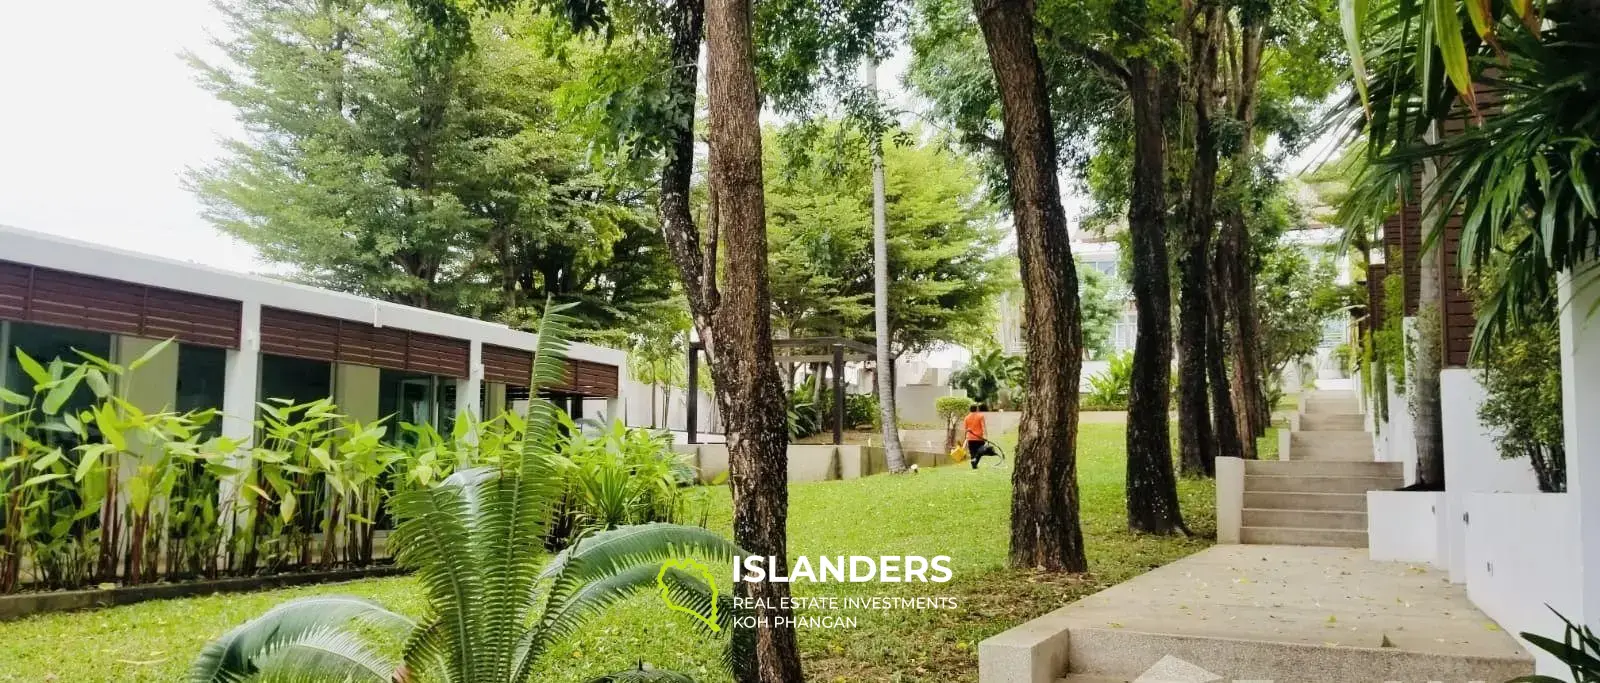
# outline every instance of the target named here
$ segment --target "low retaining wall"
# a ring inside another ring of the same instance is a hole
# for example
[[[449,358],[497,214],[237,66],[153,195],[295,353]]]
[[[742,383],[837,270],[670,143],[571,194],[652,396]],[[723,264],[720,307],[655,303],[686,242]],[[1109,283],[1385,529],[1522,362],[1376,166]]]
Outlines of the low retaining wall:
[[[1551,609],[1576,620],[1580,618],[1582,586],[1580,556],[1578,502],[1571,493],[1469,493],[1465,495],[1466,517],[1465,560],[1467,593],[1475,605],[1513,635],[1526,631],[1561,640],[1564,626]],[[1524,643],[1525,649],[1534,654],[1538,673],[1565,678],[1571,672],[1554,658]]]
[[[266,576],[132,586],[107,589],[42,592],[0,596],[0,622],[18,619],[35,614],[125,605],[152,600],[168,599],[225,593],[245,592],[265,589],[401,575],[405,570],[392,564],[360,569],[291,573]]]
[[[1441,569],[1448,569],[1448,551],[1445,537],[1447,516],[1444,492],[1400,491],[1369,491],[1367,495],[1368,545],[1371,560],[1427,563]]]

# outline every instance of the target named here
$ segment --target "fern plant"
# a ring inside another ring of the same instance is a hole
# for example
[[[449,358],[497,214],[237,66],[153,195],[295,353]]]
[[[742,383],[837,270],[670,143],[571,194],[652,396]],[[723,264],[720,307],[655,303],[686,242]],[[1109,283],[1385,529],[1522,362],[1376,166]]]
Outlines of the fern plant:
[[[494,464],[458,470],[436,485],[403,491],[389,503],[398,523],[389,540],[399,564],[413,570],[427,602],[427,613],[417,621],[357,597],[312,597],[284,603],[205,646],[186,679],[194,683],[237,683],[272,680],[392,683],[518,683],[530,680],[537,664],[550,646],[578,632],[586,622],[620,600],[641,591],[665,590],[674,604],[715,619],[695,621],[700,629],[730,632],[735,614],[731,599],[714,591],[711,576],[686,571],[667,561],[695,557],[726,567],[738,550],[727,540],[702,528],[663,524],[625,526],[592,535],[546,562],[542,544],[561,486],[559,449],[565,437],[553,402],[532,399],[519,449],[487,460]],[[541,323],[531,387],[549,386],[560,381],[570,327],[560,308],[551,308]],[[688,678],[641,668],[607,677],[617,681],[682,681]],[[389,658],[366,638],[377,632],[404,638],[399,660]],[[743,663],[743,637],[728,639],[727,665]]]

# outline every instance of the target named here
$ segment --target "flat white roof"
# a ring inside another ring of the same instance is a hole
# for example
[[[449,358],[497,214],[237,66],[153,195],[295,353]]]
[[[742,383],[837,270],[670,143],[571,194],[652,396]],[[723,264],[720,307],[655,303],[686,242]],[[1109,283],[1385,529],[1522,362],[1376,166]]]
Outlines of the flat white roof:
[[[238,273],[204,265],[100,245],[0,224],[0,260],[71,272],[366,323],[526,350],[535,349],[538,335],[496,323],[438,312],[314,287],[258,275]],[[573,343],[568,354],[573,358],[623,366],[627,357],[624,351],[582,343]]]

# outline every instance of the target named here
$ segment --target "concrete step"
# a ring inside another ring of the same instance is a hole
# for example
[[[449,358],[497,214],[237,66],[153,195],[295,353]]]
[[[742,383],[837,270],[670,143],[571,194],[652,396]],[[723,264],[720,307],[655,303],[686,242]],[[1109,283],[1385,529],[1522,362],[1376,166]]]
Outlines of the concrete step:
[[[1245,491],[1243,504],[1245,508],[1260,509],[1292,509],[1297,510],[1363,512],[1367,511],[1367,498],[1365,493],[1306,493],[1255,491]]]
[[[1130,679],[1125,677],[1111,677],[1092,674],[1068,674],[1067,676],[1056,679],[1055,683],[1129,683]]]
[[[1304,404],[1303,414],[1358,414],[1360,410],[1360,403],[1353,399],[1310,398]]]
[[[1284,527],[1259,527],[1243,526],[1241,530],[1241,543],[1257,545],[1281,545],[1364,548],[1368,546],[1367,530],[1354,530]]]
[[[1302,414],[1300,418],[1299,431],[1305,432],[1322,431],[1365,431],[1365,416],[1358,413],[1316,413],[1314,414]]]
[[[1252,475],[1246,474],[1244,489],[1247,493],[1252,492],[1334,493],[1364,494],[1369,491],[1395,490],[1403,486],[1403,479],[1399,477],[1306,476]]]
[[[1372,437],[1369,433],[1362,431],[1323,431],[1307,432],[1301,431],[1290,434],[1289,453],[1287,460],[1299,460],[1371,461],[1373,457]]]
[[[1070,630],[1070,668],[1075,672],[1062,681],[1090,683],[1143,680],[1272,681],[1279,683],[1302,683],[1334,680],[1345,681],[1445,682],[1502,681],[1532,673],[1532,661],[1526,657],[1461,655],[1375,647],[1331,647],[1327,645],[1198,635],[1151,633],[1115,628],[1079,627]],[[1183,670],[1187,677],[1140,678],[1153,667]]]
[[[1362,511],[1335,511],[1268,508],[1244,508],[1241,524],[1246,527],[1280,527],[1314,529],[1348,530],[1353,531],[1367,529],[1367,514]]]
[[[1398,462],[1293,460],[1287,461],[1254,460],[1245,462],[1245,474],[1272,475],[1329,476],[1388,477],[1403,477],[1403,464]]]

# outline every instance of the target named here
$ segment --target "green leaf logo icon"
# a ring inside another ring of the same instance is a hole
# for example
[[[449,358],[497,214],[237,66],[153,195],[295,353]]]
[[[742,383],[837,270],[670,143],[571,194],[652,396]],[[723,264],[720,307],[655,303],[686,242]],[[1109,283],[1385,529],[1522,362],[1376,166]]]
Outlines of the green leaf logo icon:
[[[719,596],[717,585],[709,568],[697,561],[685,558],[669,560],[663,563],[656,577],[656,583],[662,600],[669,609],[687,614],[702,622],[713,632],[720,632],[721,628],[717,621]],[[703,613],[697,609],[679,604],[673,598],[666,582],[666,576],[669,570],[674,570],[698,573],[709,588],[709,615]]]

